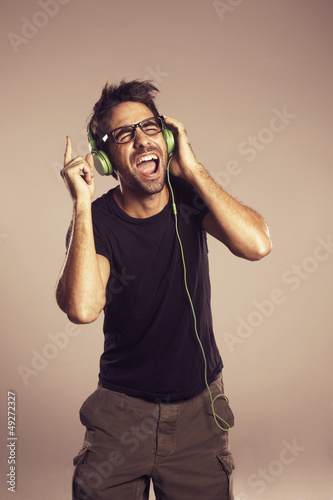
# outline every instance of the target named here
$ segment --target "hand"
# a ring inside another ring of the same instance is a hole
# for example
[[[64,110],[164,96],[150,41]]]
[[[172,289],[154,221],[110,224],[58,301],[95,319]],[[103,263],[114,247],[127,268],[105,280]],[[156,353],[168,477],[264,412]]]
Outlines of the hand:
[[[170,171],[173,175],[182,177],[187,180],[192,176],[199,165],[196,160],[190,145],[188,139],[184,126],[178,121],[164,115],[165,122],[167,126],[173,133],[175,137],[175,150],[170,165]]]
[[[79,156],[72,160],[72,142],[70,137],[68,135],[64,157],[64,167],[60,173],[63,178],[66,185],[67,186],[74,201],[84,198],[88,199],[90,202],[93,197],[95,192],[94,170],[94,166],[92,154],[88,153],[85,158]]]

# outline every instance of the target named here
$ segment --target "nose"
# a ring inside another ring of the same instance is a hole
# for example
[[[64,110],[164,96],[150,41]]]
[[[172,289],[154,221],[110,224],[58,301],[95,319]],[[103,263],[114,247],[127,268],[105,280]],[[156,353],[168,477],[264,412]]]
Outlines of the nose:
[[[141,127],[137,127],[136,130],[136,135],[134,141],[134,147],[138,147],[138,148],[142,147],[146,147],[149,143],[149,136],[143,132],[140,128]]]

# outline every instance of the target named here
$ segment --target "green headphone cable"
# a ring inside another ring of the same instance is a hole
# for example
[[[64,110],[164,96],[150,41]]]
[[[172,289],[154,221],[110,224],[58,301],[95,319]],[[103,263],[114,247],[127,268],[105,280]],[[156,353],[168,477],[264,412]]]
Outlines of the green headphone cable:
[[[183,267],[184,275],[184,283],[186,292],[190,305],[194,321],[194,326],[195,334],[201,350],[203,356],[204,364],[204,375],[205,383],[209,393],[211,403],[211,407],[214,419],[216,424],[221,430],[225,431],[229,431],[230,425],[221,417],[215,412],[214,405],[215,401],[220,397],[224,397],[229,404],[229,400],[225,394],[219,394],[213,399],[207,378],[207,362],[203,346],[198,333],[197,326],[197,321],[195,311],[190,293],[188,288],[187,281],[187,276],[186,265],[183,247],[178,228],[177,211],[174,195],[173,189],[171,183],[170,177],[169,166],[172,158],[171,154],[167,167],[167,179],[171,195],[172,201],[172,207],[174,215],[175,223],[175,228],[176,234],[179,244],[181,255]],[[219,424],[218,420],[222,421],[227,427],[226,429]]]

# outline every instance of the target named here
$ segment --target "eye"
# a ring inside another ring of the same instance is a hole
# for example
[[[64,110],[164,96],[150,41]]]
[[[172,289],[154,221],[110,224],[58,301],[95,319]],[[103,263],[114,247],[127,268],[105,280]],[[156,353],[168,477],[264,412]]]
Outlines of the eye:
[[[145,133],[150,134],[159,133],[157,132],[161,131],[161,127],[159,123],[156,119],[150,119],[142,123],[142,127]]]
[[[114,136],[117,142],[121,143],[124,142],[130,141],[133,137],[133,127],[121,127],[120,129],[116,130]]]

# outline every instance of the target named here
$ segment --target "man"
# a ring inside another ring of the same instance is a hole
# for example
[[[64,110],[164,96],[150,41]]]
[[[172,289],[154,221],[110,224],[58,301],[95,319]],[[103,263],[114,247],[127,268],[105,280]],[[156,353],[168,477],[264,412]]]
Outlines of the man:
[[[118,85],[106,85],[90,119],[89,131],[95,144],[110,160],[120,184],[92,203],[95,188],[93,155],[72,159],[71,138],[67,139],[62,175],[73,199],[74,209],[66,259],[57,287],[57,302],[73,323],[89,323],[95,320],[104,308],[105,347],[101,359],[98,389],[85,401],[80,410],[81,421],[86,427],[84,447],[74,460],[73,496],[74,500],[147,499],[151,477],[157,500],[221,500],[233,498],[231,482],[233,463],[229,448],[228,431],[233,424],[233,414],[223,393],[222,362],[216,345],[212,326],[206,232],[223,242],[236,256],[256,261],[271,251],[267,225],[259,214],[237,201],[216,184],[201,164],[196,161],[182,124],[172,118],[160,116],[153,101],[158,91],[150,82],[122,82]],[[175,151],[169,156],[163,130],[165,124],[175,137]]]

